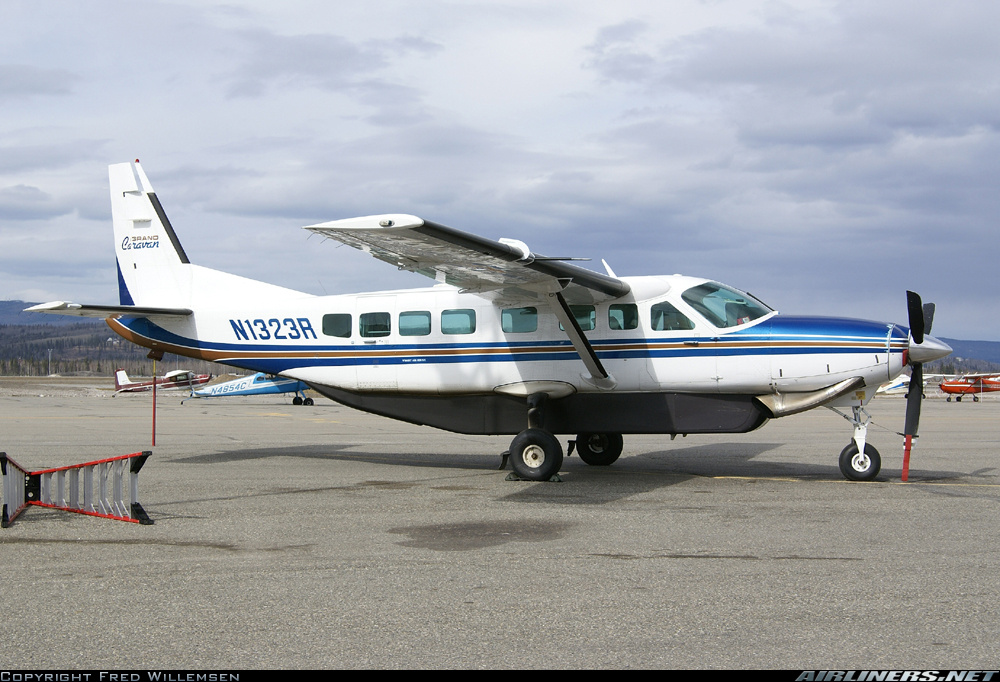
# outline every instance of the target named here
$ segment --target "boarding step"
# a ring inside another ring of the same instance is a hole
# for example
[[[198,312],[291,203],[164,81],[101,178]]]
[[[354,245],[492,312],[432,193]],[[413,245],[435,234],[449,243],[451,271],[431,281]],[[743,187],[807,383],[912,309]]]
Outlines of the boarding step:
[[[138,473],[152,452],[144,451],[70,466],[34,471],[27,471],[4,453],[0,453],[0,467],[3,477],[2,527],[7,528],[24,509],[32,505],[65,510],[71,512],[147,525],[153,524],[138,500]]]

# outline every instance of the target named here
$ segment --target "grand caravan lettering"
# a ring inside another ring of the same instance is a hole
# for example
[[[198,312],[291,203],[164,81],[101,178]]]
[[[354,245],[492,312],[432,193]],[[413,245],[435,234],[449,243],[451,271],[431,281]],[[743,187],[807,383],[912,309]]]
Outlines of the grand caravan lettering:
[[[158,235],[146,235],[142,236],[133,236],[124,238],[120,248],[124,251],[143,249],[159,248],[159,239]]]

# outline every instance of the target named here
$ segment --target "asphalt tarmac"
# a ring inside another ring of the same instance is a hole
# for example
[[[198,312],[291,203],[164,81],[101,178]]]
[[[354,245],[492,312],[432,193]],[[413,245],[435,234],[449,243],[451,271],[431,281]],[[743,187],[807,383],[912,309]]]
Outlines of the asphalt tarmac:
[[[926,401],[908,483],[901,483],[903,399],[879,397],[872,403],[869,439],[882,452],[883,468],[877,482],[852,484],[841,477],[836,458],[851,436],[851,424],[826,409],[773,421],[752,434],[677,438],[627,435],[625,455],[612,468],[589,467],[575,456],[564,461],[561,483],[510,482],[497,467],[510,438],[456,435],[367,415],[319,398],[314,407],[296,407],[282,396],[181,401],[179,394],[159,392],[156,447],[152,448],[150,395],[111,395],[100,382],[0,379],[0,449],[30,470],[153,449],[140,477],[140,500],[156,524],[147,527],[31,506],[0,534],[0,612],[4,626],[0,669],[535,668],[996,669],[1000,637],[998,557],[1000,401]]]

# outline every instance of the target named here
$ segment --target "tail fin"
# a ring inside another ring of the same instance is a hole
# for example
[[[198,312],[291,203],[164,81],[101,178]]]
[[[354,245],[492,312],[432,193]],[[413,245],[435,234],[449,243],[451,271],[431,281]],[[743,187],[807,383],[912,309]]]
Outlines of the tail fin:
[[[127,386],[132,383],[128,377],[124,369],[117,369],[115,375],[115,390],[119,391]]]
[[[259,300],[308,295],[295,291],[191,264],[146,175],[137,161],[109,166],[110,191],[121,305],[145,308],[190,309],[207,300],[227,295]]]
[[[118,270],[120,304],[125,305],[177,305],[177,294],[189,288],[183,284],[188,277],[185,266],[190,263],[147,177],[137,159],[134,164],[127,163],[111,165],[109,169],[110,189]]]

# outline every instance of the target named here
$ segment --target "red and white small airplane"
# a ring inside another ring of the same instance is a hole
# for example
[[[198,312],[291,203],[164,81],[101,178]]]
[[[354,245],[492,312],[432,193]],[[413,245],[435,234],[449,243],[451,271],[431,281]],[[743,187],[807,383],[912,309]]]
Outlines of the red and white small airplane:
[[[907,291],[908,325],[840,318],[782,315],[745,292],[706,278],[677,275],[619,277],[605,264],[606,275],[533,251],[521,240],[485,238],[410,215],[384,214],[311,225],[310,231],[358,249],[391,266],[428,276],[436,285],[414,289],[328,296],[316,296],[192,264],[139,162],[111,165],[109,173],[120,304],[94,305],[56,301],[32,307],[30,311],[104,318],[117,334],[160,355],[167,352],[299,380],[334,401],[383,416],[466,434],[513,434],[509,455],[516,474],[524,480],[551,480],[563,462],[563,448],[555,434],[576,435],[571,445],[588,465],[611,465],[623,451],[623,434],[745,433],[778,419],[819,407],[832,408],[851,423],[854,433],[838,458],[842,474],[852,480],[873,480],[881,467],[880,453],[865,439],[871,418],[865,409],[879,386],[910,368],[915,384],[923,383],[922,364],[947,355],[952,348],[929,335],[934,307]],[[921,392],[910,391],[906,406],[903,480],[906,476],[911,438],[917,433]]]
[[[973,402],[979,402],[981,393],[1000,391],[1000,374],[970,374],[955,378],[943,379],[940,384],[940,390],[948,395],[947,402],[951,402],[952,396],[956,396],[955,400],[961,403],[963,395],[972,395]]]
[[[152,381],[138,382],[130,380],[124,369],[117,369],[115,376],[115,385],[116,393],[144,392],[152,390],[154,382],[158,390],[191,390],[195,387],[205,384],[211,380],[212,374],[196,374],[188,370],[176,370],[169,372],[162,377],[154,377]]]

